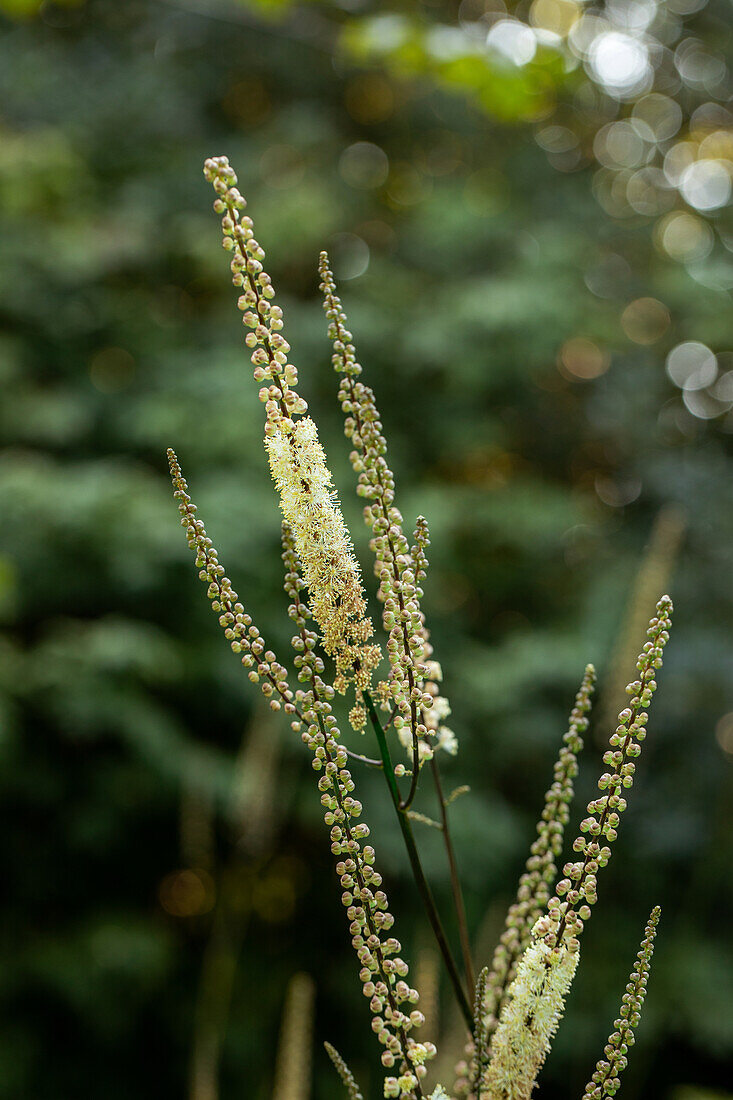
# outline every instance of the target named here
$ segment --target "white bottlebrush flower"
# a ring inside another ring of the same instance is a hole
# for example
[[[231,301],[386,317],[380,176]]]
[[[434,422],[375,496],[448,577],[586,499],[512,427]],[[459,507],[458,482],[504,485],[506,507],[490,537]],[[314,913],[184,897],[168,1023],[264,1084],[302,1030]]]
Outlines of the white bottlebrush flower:
[[[437,737],[435,744],[435,748],[446,752],[452,755],[456,755],[458,750],[458,744],[456,736],[452,730],[445,726],[439,726]]]
[[[360,571],[336,495],[332,488],[332,479],[314,421],[308,416],[296,422],[285,418],[265,441],[273,477],[279,493],[282,512],[292,532],[304,579],[308,588],[310,609],[318,625],[325,652],[335,658],[340,677],[336,686],[343,690],[347,679],[354,679],[359,690],[367,687],[371,671],[379,661],[378,647],[364,645],[374,630],[367,616]]]
[[[502,1011],[492,1044],[490,1064],[485,1073],[484,1084],[486,1100],[529,1100],[539,1071],[544,1061],[564,1010],[566,996],[577,969],[579,954],[563,944],[555,949],[540,940],[531,943],[520,960],[507,1003]]]

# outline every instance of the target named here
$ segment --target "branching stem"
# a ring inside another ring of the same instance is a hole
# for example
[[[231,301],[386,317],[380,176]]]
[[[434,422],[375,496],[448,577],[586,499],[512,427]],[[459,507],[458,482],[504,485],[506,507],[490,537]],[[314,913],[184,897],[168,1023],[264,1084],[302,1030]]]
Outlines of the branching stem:
[[[410,820],[401,803],[400,795],[385,735],[370,695],[365,692],[364,696],[369,714],[378,742],[383,764],[383,769],[394,805],[415,881],[437,943],[442,955],[458,1004],[469,1030],[473,1028],[473,1014],[439,916],[431,890],[424,873],[415,842]]]

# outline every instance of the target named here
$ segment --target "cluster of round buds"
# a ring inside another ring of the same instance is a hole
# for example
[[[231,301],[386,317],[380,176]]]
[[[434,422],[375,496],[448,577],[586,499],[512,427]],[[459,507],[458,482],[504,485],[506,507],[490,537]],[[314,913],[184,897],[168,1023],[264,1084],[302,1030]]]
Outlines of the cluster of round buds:
[[[433,704],[428,710],[424,709],[421,716],[423,724],[427,727],[429,741],[420,744],[421,757],[427,759],[437,750],[443,750],[454,756],[457,752],[458,746],[456,737],[452,730],[445,725],[443,720],[451,714],[451,708],[447,698],[440,693],[440,684],[443,678],[440,664],[432,659],[433,651],[424,615],[421,610],[421,634],[423,641],[423,662],[427,676],[423,682],[423,690],[433,698]],[[427,573],[428,561],[426,551],[430,543],[428,523],[424,517],[418,516],[414,533],[414,541],[410,551],[413,570],[418,587],[417,592],[418,598],[422,599],[423,593],[421,585]]]
[[[307,625],[310,613],[301,596],[304,585],[291,530],[283,524],[283,559],[285,567],[285,589],[290,601],[288,613],[296,629],[293,639],[298,679],[307,686],[297,697],[306,724],[300,736],[313,754],[312,767],[319,775],[318,786],[342,890],[342,900],[349,920],[352,942],[358,958],[363,991],[373,1015],[372,1028],[383,1047],[382,1064],[387,1070],[396,1069],[400,1075],[386,1079],[385,1094],[410,1099],[423,1096],[419,1083],[426,1073],[424,1062],[436,1053],[433,1044],[416,1042],[410,1033],[424,1021],[417,1007],[418,992],[408,984],[408,966],[401,956],[401,943],[389,934],[394,924],[380,875],[375,868],[375,849],[363,842],[369,837],[369,828],[359,820],[363,807],[354,794],[355,788],[331,705],[335,690],[323,681],[323,662],[316,652],[317,636]]]
[[[255,381],[261,383],[260,398],[266,409],[266,435],[275,431],[281,418],[303,415],[307,410],[306,403],[295,390],[298,381],[297,368],[288,362],[289,345],[282,334],[282,310],[272,302],[275,295],[270,276],[263,269],[265,252],[255,238],[252,219],[244,214],[246,203],[237,188],[237,177],[225,155],[206,159],[203,173],[216,192],[214,211],[222,216],[223,247],[231,254],[230,266],[234,285],[242,290],[237,304],[244,314],[243,321],[248,330],[245,343],[251,350]]]
[[[504,931],[496,948],[487,982],[483,1013],[484,1034],[487,1042],[491,1037],[515,974],[518,959],[529,943],[532,930],[546,905],[556,870],[555,860],[561,855],[565,827],[569,818],[569,808],[574,792],[574,780],[578,771],[577,757],[583,747],[582,735],[586,730],[596,676],[594,666],[588,664],[570,715],[568,729],[554,767],[553,783],[546,793],[542,816],[537,826],[537,837],[531,848],[525,871],[521,877],[516,899],[507,913]]]
[[[406,728],[406,741],[425,758],[431,754],[427,725],[422,716],[433,705],[433,695],[423,687],[428,673],[424,663],[427,658],[424,624],[419,605],[421,591],[409,545],[402,528],[403,518],[394,504],[394,477],[385,458],[387,447],[372,390],[360,381],[361,367],[356,361],[354,347],[326,254],[322,251],[319,265],[325,312],[329,322],[329,333],[334,349],[332,360],[335,370],[342,375],[339,397],[345,417],[345,434],[352,444],[350,459],[358,478],[357,494],[366,500],[364,515],[373,535],[370,545],[376,557],[375,571],[379,584],[379,597],[383,604],[383,622],[388,635],[389,681],[382,686],[379,695],[385,708],[396,708],[394,723],[398,730]]]
[[[422,716],[433,707],[434,697],[424,686],[428,673],[424,622],[420,608],[420,589],[412,564],[408,544],[401,527],[401,517],[395,508],[391,508],[392,520],[373,515],[371,545],[376,557],[379,582],[379,596],[383,603],[383,623],[388,632],[387,651],[390,667],[389,690],[392,706],[398,709],[393,723],[398,731],[405,729],[411,745],[422,744],[429,748],[428,727]]]
[[[241,656],[242,665],[249,670],[249,680],[258,684],[273,710],[283,709],[288,714],[296,716],[297,708],[294,696],[288,685],[287,670],[277,660],[273,651],[267,648],[265,641],[240,602],[223,567],[219,564],[217,552],[207,535],[203,523],[196,515],[196,507],[192,502],[175,453],[170,448],[167,453],[175,497],[179,503],[181,525],[185,528],[188,544],[195,552],[200,579],[207,584],[207,592],[213,610],[218,613],[220,623],[233,651]]]
[[[628,805],[621,793],[633,785],[636,758],[640,755],[643,742],[646,736],[647,710],[657,686],[654,673],[662,667],[663,652],[668,640],[671,622],[672,602],[668,596],[663,596],[657,604],[655,617],[651,619],[647,633],[647,640],[637,661],[638,678],[626,687],[630,705],[619,713],[619,723],[610,739],[610,749],[604,754],[603,761],[611,770],[604,773],[597,782],[601,796],[588,802],[588,815],[581,823],[581,835],[574,841],[573,850],[581,857],[578,861],[566,863],[563,869],[564,876],[556,886],[556,896],[549,899],[547,913],[538,923],[538,931],[551,946],[563,939],[572,940],[580,934],[597,898],[597,876],[599,869],[606,865],[611,855],[610,844],[616,839],[620,816]]]
[[[614,1023],[614,1029],[604,1049],[605,1058],[598,1061],[592,1077],[586,1086],[582,1100],[599,1100],[616,1094],[620,1085],[620,1075],[626,1067],[628,1050],[635,1040],[634,1030],[638,1026],[645,997],[655,937],[661,911],[658,906],[652,910],[638,954],[623,997],[619,1016]]]

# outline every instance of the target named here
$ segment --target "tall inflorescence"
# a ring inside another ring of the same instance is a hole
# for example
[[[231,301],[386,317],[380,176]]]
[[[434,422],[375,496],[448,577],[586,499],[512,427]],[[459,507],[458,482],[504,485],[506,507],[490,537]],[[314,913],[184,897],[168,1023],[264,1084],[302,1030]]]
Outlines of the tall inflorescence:
[[[203,173],[215,191],[214,211],[222,217],[223,248],[231,254],[230,267],[234,286],[242,291],[237,304],[244,313],[243,322],[249,330],[245,342],[251,351],[255,382],[266,383],[259,391],[260,400],[265,404],[266,418],[265,434],[269,435],[277,431],[281,418],[292,418],[306,414],[307,404],[295,391],[298,379],[296,367],[288,362],[289,345],[282,334],[283,323],[281,307],[272,304],[275,294],[271,278],[263,269],[265,252],[255,238],[252,219],[244,213],[246,202],[237,188],[237,176],[224,155],[206,159]]]
[[[611,854],[609,845],[615,841],[621,814],[627,809],[626,798],[620,793],[633,787],[636,760],[641,754],[648,718],[648,706],[657,687],[655,674],[662,666],[664,649],[668,641],[673,607],[671,599],[665,595],[657,603],[655,616],[650,621],[645,645],[637,660],[638,678],[626,686],[629,704],[618,716],[619,723],[609,741],[610,748],[604,753],[603,762],[610,770],[603,773],[598,781],[601,796],[588,802],[587,817],[581,822],[581,833],[574,842],[573,849],[582,858],[575,862],[566,863],[563,869],[564,876],[556,887],[556,896],[549,899],[547,913],[538,921],[537,934],[553,947],[565,941],[571,942],[579,936],[597,898],[596,888],[598,871],[607,864]]]
[[[297,698],[289,687],[287,669],[279,663],[245,609],[218,559],[217,552],[206,532],[203,522],[197,518],[197,508],[192,502],[176,456],[172,449],[168,449],[168,459],[175,497],[178,501],[181,523],[185,530],[189,547],[194,550],[200,579],[207,585],[207,594],[213,610],[219,614],[219,621],[234,653],[241,654],[242,665],[249,670],[249,680],[258,684],[273,710],[284,709],[297,725]]]
[[[395,504],[395,479],[386,459],[387,446],[372,390],[360,380],[361,370],[326,254],[322,251],[319,266],[324,305],[334,350],[331,362],[341,377],[339,397],[345,417],[345,433],[352,445],[350,460],[358,477],[357,494],[365,499],[364,517],[373,534],[370,545],[375,555],[375,571],[379,584],[378,595],[383,604],[383,624],[388,635],[387,652],[390,668],[389,679],[379,686],[383,706],[395,709],[394,724],[404,744],[412,750],[415,765],[430,757],[437,745],[455,752],[455,739],[449,729],[442,733],[441,719],[451,712],[446,700],[439,696],[440,667],[429,658],[433,655],[419,602],[423,594],[420,584],[427,569],[426,546],[430,543],[425,518],[418,519],[412,548],[404,533],[402,516]]]
[[[588,718],[596,676],[594,666],[587,665],[554,768],[553,782],[545,795],[543,813],[537,825],[537,838],[532,844],[525,871],[521,877],[516,898],[506,917],[505,929],[495,951],[487,983],[484,1022],[487,1042],[494,1032],[501,1008],[506,1000],[508,989],[515,976],[517,961],[530,942],[531,931],[549,900],[551,886],[557,873],[556,861],[562,853],[564,833],[569,817],[569,808],[574,792],[574,780],[578,771],[577,758],[583,747],[583,735],[588,725]]]
[[[383,1047],[382,1065],[393,1072],[386,1078],[383,1095],[408,1100],[424,1096],[420,1083],[427,1071],[425,1063],[436,1054],[434,1044],[417,1042],[410,1033],[425,1021],[416,1006],[419,994],[407,984],[408,966],[400,956],[401,944],[389,933],[394,923],[379,873],[374,869],[375,855],[372,847],[362,843],[369,835],[368,826],[358,821],[363,808],[354,795],[354,782],[347,766],[348,757],[340,742],[340,732],[331,707],[335,689],[323,681],[324,663],[317,653],[317,634],[308,628],[309,611],[300,594],[306,582],[301,578],[293,534],[287,524],[283,524],[283,560],[285,567],[285,590],[291,602],[288,611],[295,628],[293,639],[299,680],[306,685],[300,702],[305,724],[301,736],[313,755],[313,769],[321,775],[318,782],[326,823],[331,829],[331,850],[337,858],[336,871],[339,876],[354,948],[361,965],[360,978],[373,1015],[372,1027]]]
[[[363,1100],[363,1097],[358,1087],[354,1077],[344,1060],[335,1048],[330,1043],[325,1042],[324,1047],[340,1078],[345,1087],[348,1096],[348,1100]]]
[[[550,1044],[563,1015],[565,1000],[577,968],[579,951],[563,943],[554,948],[540,940],[531,943],[520,960],[512,987],[511,1005],[503,1013],[493,1039],[490,1062],[479,1085],[479,1094],[489,1100],[529,1100],[538,1074],[550,1049]]]
[[[491,1044],[490,1063],[484,1077],[486,1100],[528,1100],[535,1080],[528,1077],[531,1066],[535,1065],[535,1078],[546,1056],[547,1045],[564,1010],[564,999],[577,963],[580,935],[595,903],[598,870],[607,864],[611,854],[609,846],[616,838],[621,813],[626,809],[626,799],[619,793],[632,787],[635,764],[645,738],[649,704],[656,688],[655,672],[661,668],[671,623],[672,601],[663,595],[649,624],[646,642],[637,661],[638,678],[626,687],[630,705],[619,714],[619,722],[603,760],[613,771],[605,772],[598,781],[601,797],[590,802],[573,849],[584,857],[581,861],[564,864],[564,878],[556,885],[556,895],[548,899],[547,910],[534,926],[531,942],[518,964],[516,978],[509,989]],[[535,1031],[525,1011],[528,982],[546,991],[545,972],[555,968],[558,976],[554,997],[543,994],[550,1017],[543,1018],[543,1026]],[[523,1086],[508,1090],[513,1075]]]
[[[502,1009],[507,1002],[516,973],[518,960],[530,943],[532,929],[545,908],[557,870],[556,861],[561,855],[565,828],[574,791],[574,782],[578,769],[577,757],[583,747],[583,735],[588,725],[588,718],[596,676],[594,666],[588,665],[577,693],[562,746],[554,766],[553,781],[545,796],[543,812],[537,827],[537,837],[532,845],[525,871],[521,877],[515,902],[510,907],[505,922],[505,927],[485,978],[485,993],[480,1004],[480,1016],[475,1025],[473,1042],[467,1049],[471,1064],[460,1063],[457,1067],[458,1078],[455,1091],[460,1098],[475,1096],[487,1066],[489,1048]]]
[[[265,438],[272,474],[279,492],[283,514],[293,530],[308,590],[313,617],[318,625],[325,652],[334,659],[337,670],[335,686],[342,693],[353,680],[358,698],[350,716],[355,728],[363,728],[365,716],[360,693],[370,685],[372,672],[382,658],[378,647],[367,642],[373,633],[372,621],[367,617],[360,572],[332,485],[332,479],[313,419],[305,416],[307,405],[297,392],[298,370],[287,360],[290,347],[282,334],[283,311],[273,303],[274,291],[270,277],[263,269],[265,252],[254,237],[253,220],[243,213],[247,203],[236,188],[237,177],[225,156],[207,159],[203,171],[217,193],[213,209],[222,216],[223,245],[230,253],[233,284],[242,291],[237,303],[243,312],[256,382],[263,383],[258,394],[266,409]]]
[[[371,621],[366,615],[366,602],[362,588],[359,566],[354,555],[349,535],[331,487],[332,480],[313,420],[308,416],[285,430],[276,432],[266,439],[272,474],[280,496],[282,510],[293,536],[304,579],[310,594],[310,610],[319,628],[324,651],[335,660],[337,671],[334,687],[344,693],[349,679],[353,679],[357,693],[357,703],[351,715],[352,724],[358,729],[364,726],[364,708],[360,704],[361,692],[369,687],[372,673],[382,657],[379,647],[368,642],[373,630]]]
[[[651,912],[642,942],[622,1000],[619,1017],[614,1021],[614,1030],[609,1037],[604,1050],[605,1057],[597,1062],[595,1071],[584,1092],[583,1100],[596,1100],[615,1095],[620,1085],[620,1076],[626,1067],[628,1050],[635,1042],[635,1030],[639,1024],[647,986],[657,927],[661,911],[657,905]]]
[[[364,993],[368,1000],[385,1070],[384,1096],[405,1100],[425,1100],[423,1084],[435,1047],[413,1035],[424,1022],[399,941],[391,934],[394,922],[375,862],[332,703],[352,683],[357,697],[348,718],[355,729],[363,728],[369,710],[414,871],[441,947],[446,941],[416,854],[408,819],[421,764],[431,758],[453,879],[456,874],[436,760],[435,748],[455,752],[455,737],[443,723],[451,709],[440,693],[441,668],[434,660],[421,603],[427,569],[428,525],[419,516],[410,546],[395,501],[395,485],[373,392],[365,384],[325,252],[321,254],[320,271],[345,427],[371,541],[387,639],[388,677],[373,692],[371,680],[382,655],[374,643],[359,569],[316,428],[296,388],[298,380],[271,281],[233,170],[224,156],[207,159],[203,171],[212,185],[244,323],[260,397],[265,409],[265,443],[283,514],[283,557],[299,689],[292,691],[287,674],[240,602],[197,515],[173,450],[167,453],[181,520],[210,600],[230,645],[275,710],[283,709],[311,753]],[[598,870],[607,864],[645,735],[648,711],[668,636],[672,603],[666,595],[659,602],[637,664],[638,678],[628,686],[629,704],[621,713],[603,761],[607,765],[573,848],[579,859],[566,863],[553,897],[549,895],[562,845],[594,682],[593,666],[586,667],[528,861],[491,967],[482,970],[476,993],[473,1038],[474,1059],[456,1093],[486,1100],[529,1100],[559,1021],[578,963],[580,935],[596,900]],[[659,911],[653,912],[613,1031],[583,1100],[615,1095],[642,1006]],[[414,759],[408,798],[401,799],[373,701],[376,696]],[[469,986],[474,983],[460,888],[452,881]],[[327,1048],[352,1100],[359,1100],[359,1090],[340,1055]],[[467,1019],[472,1017],[458,975],[453,982]],[[328,683],[322,654],[333,661],[336,676]],[[449,1100],[440,1085],[430,1100]],[[449,973],[456,971],[449,949],[445,951]]]

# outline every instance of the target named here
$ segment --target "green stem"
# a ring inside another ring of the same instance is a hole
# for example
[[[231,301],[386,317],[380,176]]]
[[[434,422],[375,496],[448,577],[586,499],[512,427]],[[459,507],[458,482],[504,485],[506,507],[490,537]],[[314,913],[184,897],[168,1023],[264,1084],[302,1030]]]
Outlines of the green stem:
[[[452,954],[428,883],[421,864],[409,818],[406,812],[401,809],[401,799],[385,735],[370,695],[365,692],[364,696],[378,743],[383,764],[383,768],[395,809],[415,881],[448,973],[460,1009],[470,1031],[473,1026],[473,1014],[461,982],[460,976]]]

